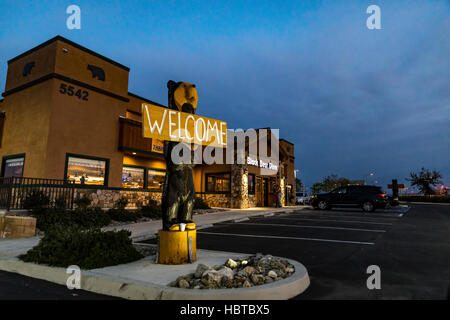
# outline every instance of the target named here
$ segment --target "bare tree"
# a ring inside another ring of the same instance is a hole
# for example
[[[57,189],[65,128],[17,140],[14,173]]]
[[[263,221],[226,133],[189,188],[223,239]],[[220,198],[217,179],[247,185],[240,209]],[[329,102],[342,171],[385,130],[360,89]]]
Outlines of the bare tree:
[[[410,178],[406,178],[406,180],[411,182],[411,186],[417,186],[423,194],[428,195],[435,194],[431,186],[434,186],[438,184],[442,184],[442,177],[441,173],[435,170],[431,171],[422,167],[420,172],[418,174],[413,172],[410,173]]]

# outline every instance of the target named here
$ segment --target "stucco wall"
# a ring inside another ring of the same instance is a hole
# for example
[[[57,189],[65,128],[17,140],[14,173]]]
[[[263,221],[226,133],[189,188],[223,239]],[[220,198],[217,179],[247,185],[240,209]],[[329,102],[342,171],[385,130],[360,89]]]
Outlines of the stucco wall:
[[[53,89],[51,82],[47,81],[21,91],[12,94],[5,97],[4,101],[1,105],[1,109],[6,112],[2,142],[0,150],[0,156],[5,156],[25,153],[25,166],[23,174],[24,176],[41,178],[46,177],[47,141],[51,116],[51,93]]]

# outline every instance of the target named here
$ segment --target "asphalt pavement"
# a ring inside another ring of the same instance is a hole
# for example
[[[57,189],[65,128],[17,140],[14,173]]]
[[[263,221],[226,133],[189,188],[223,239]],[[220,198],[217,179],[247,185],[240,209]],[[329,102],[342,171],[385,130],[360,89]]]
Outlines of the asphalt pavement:
[[[413,205],[408,212],[382,211],[366,214],[358,210],[334,210],[330,211],[304,210],[288,213],[279,213],[268,217],[261,216],[238,222],[220,222],[210,228],[198,230],[197,248],[234,252],[251,253],[260,252],[289,258],[299,261],[307,267],[312,283],[305,293],[299,295],[294,299],[447,299],[450,280],[450,237],[449,228],[450,206],[434,205]],[[114,298],[78,290],[69,290],[65,287],[44,281],[0,271],[0,299],[112,299]],[[381,271],[381,289],[368,290],[366,283],[368,276],[367,267],[371,265],[378,265]]]
[[[311,278],[311,285],[308,290],[295,299],[447,299],[450,280],[450,238],[449,227],[450,207],[437,205],[413,205],[408,212],[391,210],[387,212],[379,211],[368,215],[358,210],[334,210],[328,211],[304,210],[288,214],[279,214],[269,217],[260,217],[237,223],[217,223],[211,228],[198,231],[198,248],[248,253],[260,252],[289,258],[299,261],[306,266]],[[366,269],[372,265],[379,265],[381,273],[381,289],[368,290],[366,282],[369,276]]]

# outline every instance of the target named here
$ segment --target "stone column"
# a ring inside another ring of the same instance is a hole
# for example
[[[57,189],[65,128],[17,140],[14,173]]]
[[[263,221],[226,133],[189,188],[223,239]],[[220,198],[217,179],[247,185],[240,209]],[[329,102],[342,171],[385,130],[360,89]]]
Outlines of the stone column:
[[[249,207],[248,194],[248,171],[247,164],[232,164],[231,167],[231,207],[234,208],[241,208],[241,209]]]

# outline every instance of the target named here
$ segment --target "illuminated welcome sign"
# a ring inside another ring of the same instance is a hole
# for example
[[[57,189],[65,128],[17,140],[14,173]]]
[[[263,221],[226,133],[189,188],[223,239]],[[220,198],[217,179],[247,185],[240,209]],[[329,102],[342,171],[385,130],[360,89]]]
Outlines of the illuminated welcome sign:
[[[147,104],[142,104],[143,134],[143,138],[152,138],[161,140],[180,141],[202,145],[208,145],[215,147],[226,148],[227,142],[227,123],[223,121],[217,120],[179,111]]]
[[[247,158],[247,164],[249,165],[256,166],[262,168],[271,170],[278,171],[278,166],[273,164],[274,163],[267,162],[263,162],[265,161],[255,159],[249,156]]]

